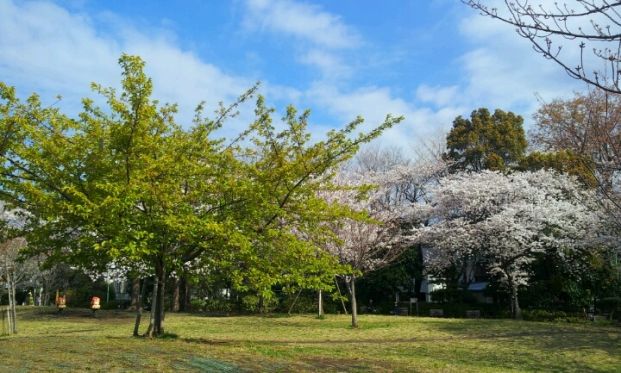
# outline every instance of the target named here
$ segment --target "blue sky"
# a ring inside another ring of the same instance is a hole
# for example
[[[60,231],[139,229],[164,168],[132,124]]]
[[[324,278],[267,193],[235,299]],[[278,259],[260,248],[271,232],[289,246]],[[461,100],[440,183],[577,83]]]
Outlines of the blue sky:
[[[311,129],[318,137],[329,128],[338,128],[361,114],[373,125],[388,113],[406,116],[406,122],[382,136],[381,146],[398,146],[409,152],[422,141],[441,138],[457,115],[467,115],[478,107],[501,108],[523,115],[527,122],[538,105],[537,98],[547,101],[557,97],[567,97],[584,87],[537,54],[508,27],[481,16],[456,0],[367,1],[353,0],[327,1],[259,0],[211,1],[192,0],[176,1],[73,0],[42,1],[0,0],[0,80],[15,86],[21,94],[40,93],[44,102],[53,102],[57,93],[63,96],[61,107],[72,114],[79,111],[79,98],[91,95],[88,84],[92,81],[114,86],[118,84],[120,73],[116,61],[122,52],[142,55],[155,85],[155,96],[163,101],[179,103],[179,122],[188,122],[197,103],[204,99],[214,109],[218,101],[229,102],[259,79],[262,83],[261,93],[281,112],[290,103],[313,111]],[[226,131],[234,134],[251,119],[252,109],[249,105]]]

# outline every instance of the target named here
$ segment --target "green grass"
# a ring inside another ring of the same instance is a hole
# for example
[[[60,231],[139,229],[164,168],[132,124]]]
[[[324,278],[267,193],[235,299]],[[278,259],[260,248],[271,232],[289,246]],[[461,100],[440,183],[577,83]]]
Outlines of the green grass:
[[[490,372],[536,372],[547,371],[570,372],[621,372],[621,327],[600,325],[527,322],[507,320],[469,320],[374,316],[360,316],[360,329],[350,329],[348,316],[329,315],[322,321],[311,315],[286,317],[280,316],[208,317],[184,314],[166,314],[165,329],[170,333],[167,338],[151,340],[131,337],[133,314],[102,311],[96,320],[87,310],[71,310],[58,316],[53,310],[25,307],[19,311],[18,335],[0,337],[0,372],[63,371],[178,371],[234,372],[241,371],[317,371]]]

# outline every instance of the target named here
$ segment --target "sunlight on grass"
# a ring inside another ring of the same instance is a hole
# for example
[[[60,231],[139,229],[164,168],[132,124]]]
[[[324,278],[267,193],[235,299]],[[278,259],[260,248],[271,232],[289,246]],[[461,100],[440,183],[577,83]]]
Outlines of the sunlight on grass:
[[[167,314],[165,324],[171,338],[151,340],[130,337],[134,319],[132,313],[104,311],[95,319],[87,310],[71,310],[63,314],[56,314],[53,309],[20,309],[19,335],[0,338],[0,371],[65,371],[89,369],[97,371],[205,371],[213,372],[258,371],[436,371],[460,372],[535,371],[613,372],[621,370],[621,329],[614,326],[526,322],[507,320],[469,320],[374,316],[361,316],[361,329],[350,329],[348,316],[329,315],[322,321],[311,315],[284,317],[247,316],[216,318],[184,314]]]

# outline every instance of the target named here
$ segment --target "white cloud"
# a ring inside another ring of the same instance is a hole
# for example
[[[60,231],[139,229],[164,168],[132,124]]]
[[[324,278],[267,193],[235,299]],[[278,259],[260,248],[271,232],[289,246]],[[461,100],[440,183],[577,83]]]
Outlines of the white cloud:
[[[319,49],[310,49],[308,52],[301,54],[298,60],[303,63],[316,67],[322,72],[324,78],[328,79],[337,78],[342,78],[350,76],[352,73],[352,68],[344,63],[342,59],[335,53]]]
[[[437,106],[445,106],[453,103],[457,97],[458,90],[458,86],[454,85],[445,87],[437,86],[432,87],[424,84],[418,87],[416,91],[416,97],[423,102],[431,103]]]
[[[89,18],[81,15],[72,15],[62,8],[49,3],[25,2],[18,5],[10,1],[1,1],[0,7],[0,76],[9,83],[24,86],[28,89],[52,94],[61,93],[71,96],[76,95],[80,96],[87,89],[91,79],[95,78],[105,84],[110,84],[115,78],[115,62],[119,55],[120,45],[115,39],[101,37],[97,34]]]
[[[95,19],[83,14],[70,13],[65,9],[50,2],[26,2],[0,1],[0,78],[9,84],[17,86],[20,93],[24,95],[36,90],[48,103],[57,94],[63,94],[63,108],[74,113],[78,111],[80,99],[85,96],[92,96],[89,87],[92,80],[107,86],[117,86],[120,79],[120,69],[116,62],[122,53],[139,54],[147,63],[146,71],[154,80],[154,96],[161,101],[178,103],[180,110],[178,118],[183,123],[187,123],[192,119],[194,109],[199,102],[206,101],[209,108],[215,109],[218,101],[231,102],[254,83],[251,79],[227,74],[216,66],[200,60],[193,52],[180,49],[166,30],[137,30],[128,21],[111,14],[100,15]],[[111,31],[105,33],[97,31],[102,24]]]
[[[538,106],[536,95],[548,100],[558,97],[570,97],[573,91],[585,87],[582,83],[572,79],[557,65],[534,51],[530,43],[516,34],[514,28],[496,20],[476,14],[472,14],[461,21],[460,32],[474,48],[461,56],[458,63],[463,69],[464,77],[461,87],[461,96],[466,104],[471,103],[475,106],[486,106],[517,110],[528,117]],[[576,51],[566,50],[568,58]]]
[[[362,38],[355,28],[344,22],[339,16],[324,10],[316,5],[288,0],[246,0],[243,24],[246,30],[254,33],[262,31],[271,33],[273,37],[282,38],[290,43],[292,54],[300,63],[315,68],[324,79],[339,79],[348,78],[351,74],[353,69],[345,61],[344,54],[353,52],[364,45]]]
[[[400,124],[384,133],[379,141],[385,146],[394,146],[409,151],[426,138],[436,138],[448,130],[454,118],[464,112],[464,108],[457,106],[447,106],[437,110],[416,106],[412,103],[395,96],[387,87],[367,87],[345,92],[340,90],[335,86],[328,83],[315,83],[306,93],[309,100],[317,105],[326,109],[336,116],[343,124],[360,115],[364,117],[367,129],[383,122],[387,114],[406,116],[405,120]]]
[[[271,102],[291,102],[297,105],[311,106],[330,127],[340,126],[360,114],[366,118],[369,126],[380,123],[387,113],[406,116],[406,121],[382,136],[382,143],[407,149],[421,139],[447,130],[457,115],[465,115],[480,106],[513,110],[528,117],[537,105],[534,93],[539,93],[545,99],[568,95],[582,86],[568,77],[555,65],[533,52],[528,43],[516,36],[512,28],[476,14],[465,18],[461,23],[460,32],[472,46],[471,50],[463,54],[456,64],[463,77],[459,83],[445,86],[422,84],[415,91],[417,101],[404,99],[388,87],[379,85],[354,86],[346,79],[355,74],[354,67],[346,65],[345,53],[359,53],[365,45],[359,34],[339,17],[316,6],[284,0],[274,1],[247,0],[245,22],[254,32],[261,29],[291,38],[292,57],[319,70],[322,77],[307,88],[285,86],[272,82],[264,83],[262,90]],[[131,21],[112,14],[89,15],[70,12],[60,6],[47,2],[22,2],[2,0],[0,6],[0,79],[18,87],[20,93],[40,92],[48,102],[58,93],[64,94],[66,104],[75,112],[81,97],[89,94],[89,83],[94,80],[105,85],[117,85],[121,74],[116,62],[122,52],[140,54],[147,62],[147,72],[153,77],[156,97],[163,101],[180,103],[180,121],[188,121],[196,104],[205,99],[212,108],[219,101],[229,102],[253,84],[253,79],[224,72],[221,68],[202,60],[193,52],[179,47],[174,34],[165,29],[137,29]],[[233,123],[232,133],[238,131],[253,113],[247,106],[242,112],[246,116]]]
[[[357,33],[337,16],[323,10],[318,6],[305,3],[300,3],[287,0],[247,0],[246,3],[248,11],[246,15],[245,26],[253,30],[265,30],[281,34],[290,35],[302,40],[307,41],[319,47],[340,49],[357,47],[361,44],[361,40]]]

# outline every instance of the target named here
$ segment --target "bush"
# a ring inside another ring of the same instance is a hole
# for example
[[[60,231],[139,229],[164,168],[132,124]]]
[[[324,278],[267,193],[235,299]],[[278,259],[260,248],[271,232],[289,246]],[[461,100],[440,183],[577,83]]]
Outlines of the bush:
[[[621,297],[607,297],[599,300],[598,305],[601,311],[601,312],[609,314],[610,319],[617,319],[621,319],[621,312],[619,312],[621,308]]]
[[[543,321],[566,322],[585,322],[586,320],[582,314],[576,313],[570,313],[562,311],[551,311],[539,309],[535,309],[533,310],[523,310],[522,315],[523,319],[529,321]]]
[[[278,304],[278,299],[275,297],[270,298],[262,297],[252,294],[247,294],[242,299],[242,304],[243,310],[248,312],[255,313],[266,313],[273,312],[277,308]]]
[[[430,309],[443,309],[444,317],[457,318],[466,318],[466,311],[471,310],[479,310],[482,318],[509,318],[510,316],[508,311],[500,305],[496,304],[491,304],[481,303],[477,304],[465,303],[419,303],[418,307],[420,316],[429,316],[430,312]],[[414,304],[411,311],[415,314],[416,312],[416,306]]]
[[[207,300],[201,299],[191,299],[190,303],[192,311],[196,311],[200,312],[205,311],[206,301]]]
[[[203,305],[204,311],[209,312],[224,312],[228,313],[232,310],[232,306],[231,302],[225,299],[219,298],[212,298],[205,300]]]

